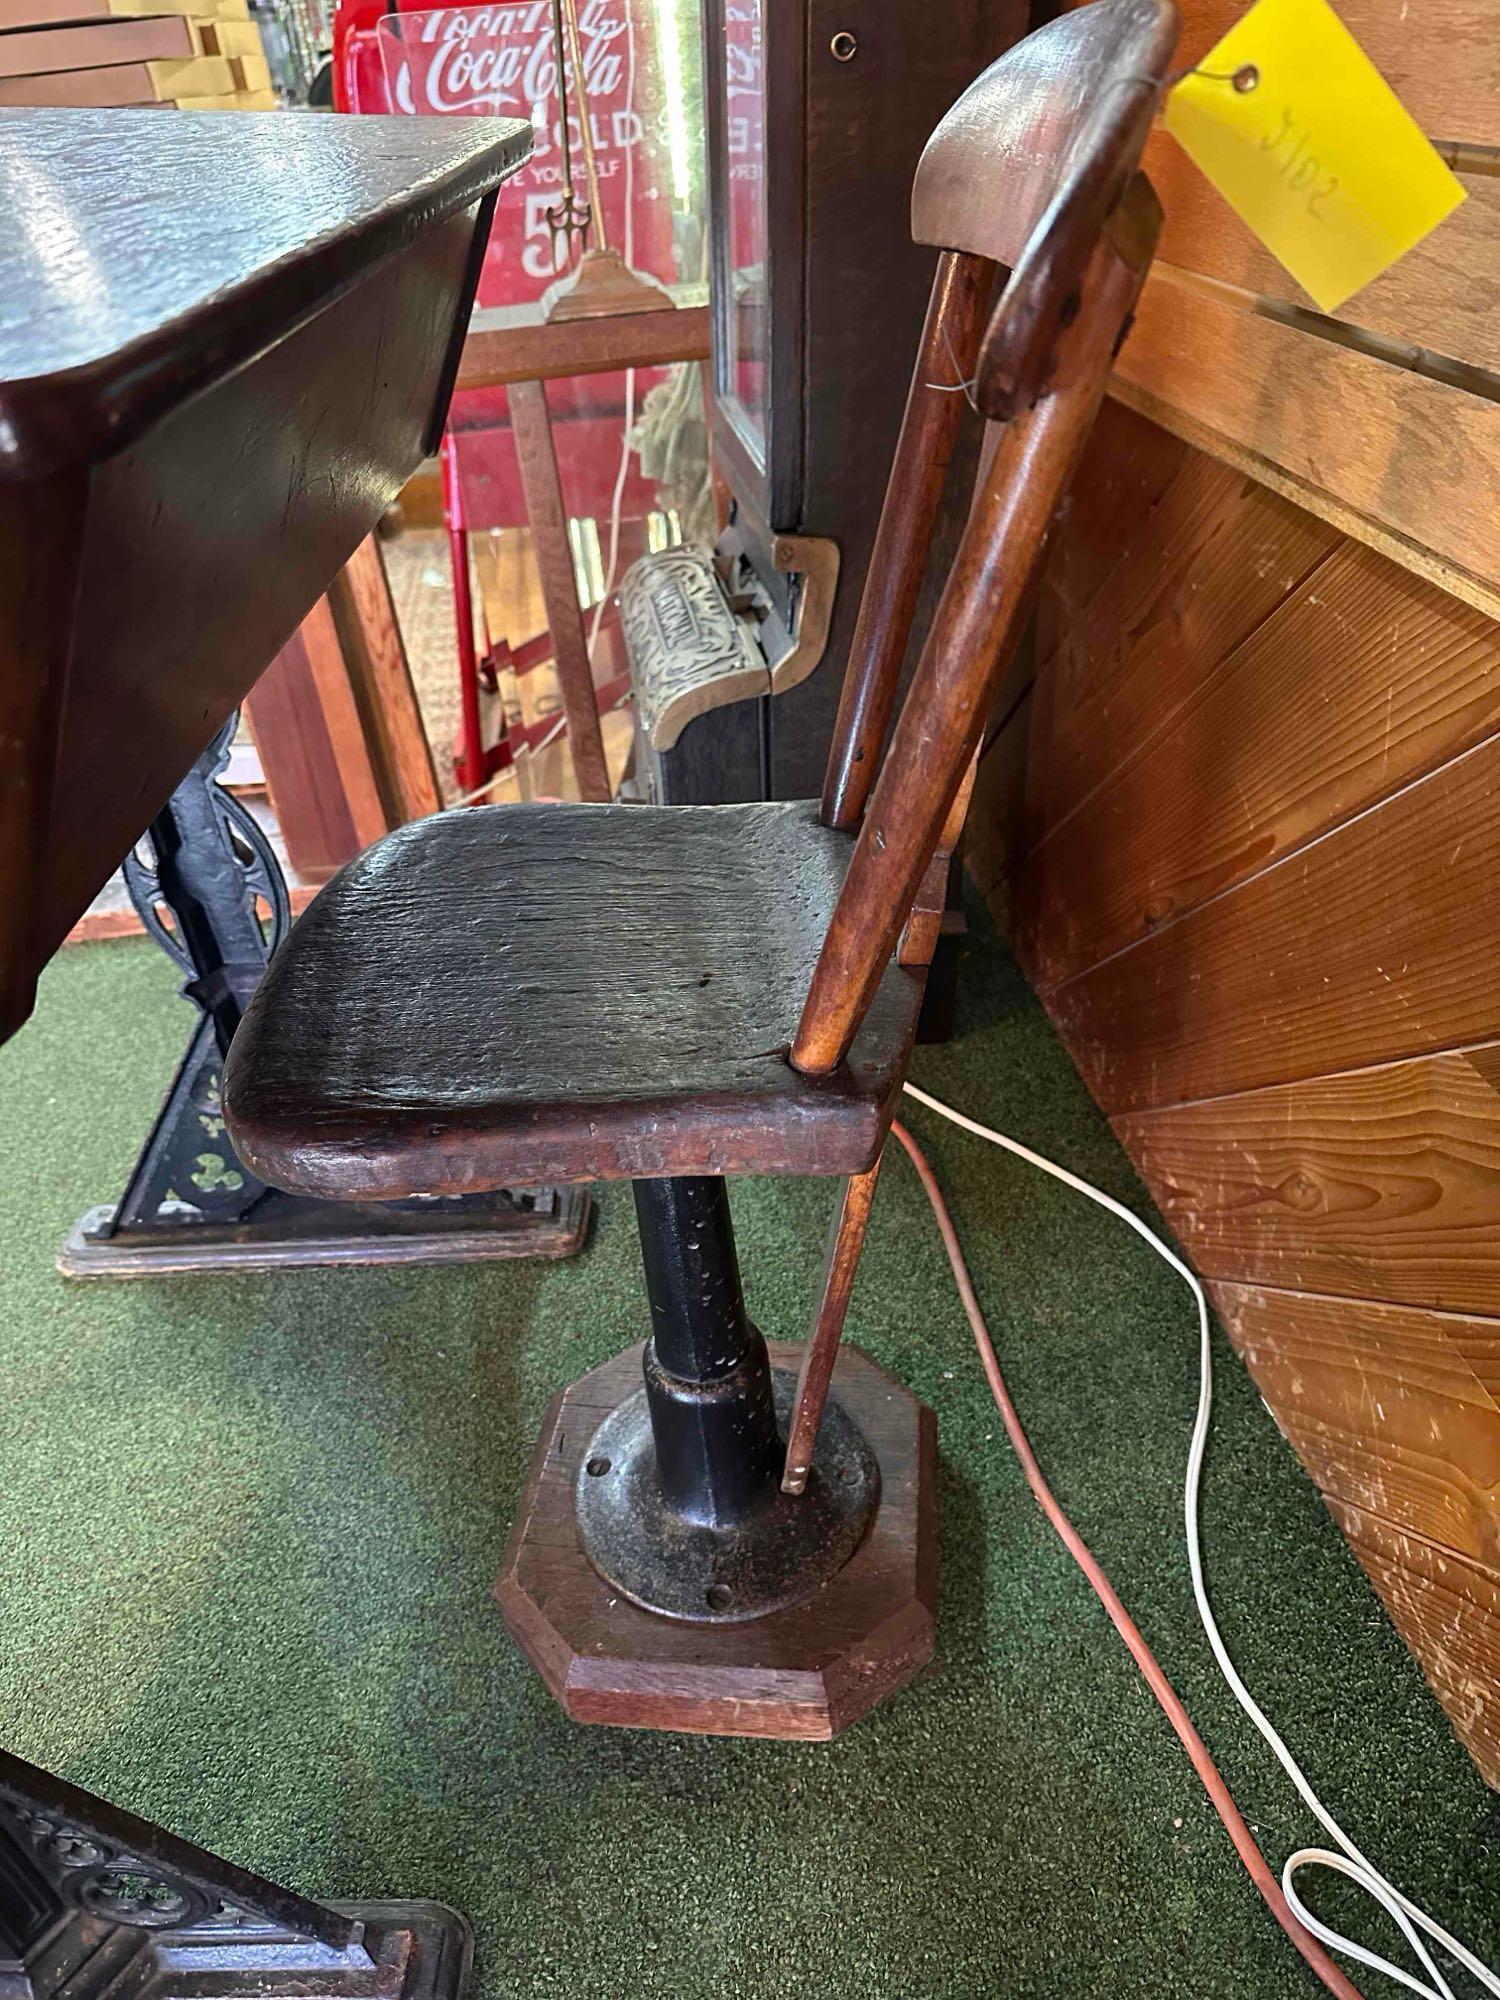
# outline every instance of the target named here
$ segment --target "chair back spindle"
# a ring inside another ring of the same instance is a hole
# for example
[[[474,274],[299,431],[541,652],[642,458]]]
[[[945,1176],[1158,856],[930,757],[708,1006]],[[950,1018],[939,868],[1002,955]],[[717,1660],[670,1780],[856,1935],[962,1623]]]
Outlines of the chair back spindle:
[[[847,663],[826,772],[821,817],[826,825],[851,829],[859,823],[879,767],[880,753],[923,581],[925,563],[977,358],[996,267],[990,259],[945,250],[939,260]]]
[[[1137,164],[1177,39],[1177,14],[1170,0],[1097,0],[1030,37],[983,75],[936,130],[919,167],[913,198],[913,235],[945,245],[896,461],[908,469],[905,490],[893,472],[830,755],[822,816],[836,826],[863,823],[816,967],[792,1050],[792,1064],[808,1075],[827,1075],[842,1063],[921,893],[933,857],[951,831],[994,693],[1023,629],[1046,532],[1089,432],[1156,245],[1161,210]],[[970,517],[878,780],[869,791],[921,578],[910,573],[906,525],[934,506],[920,459],[925,439],[943,445],[943,397],[928,385],[953,379],[944,328],[965,325],[984,259],[1011,272],[973,361],[974,401],[1001,428],[982,468]],[[923,939],[910,937],[901,957],[920,963]],[[943,373],[923,372],[935,342]]]

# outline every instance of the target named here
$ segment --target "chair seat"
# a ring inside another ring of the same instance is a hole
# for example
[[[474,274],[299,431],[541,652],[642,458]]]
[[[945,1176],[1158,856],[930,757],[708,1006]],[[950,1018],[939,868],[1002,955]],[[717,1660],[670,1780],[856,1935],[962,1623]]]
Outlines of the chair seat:
[[[350,865],[321,892],[275,955],[237,1034],[225,1072],[224,1111],[240,1157],[271,1185],[324,1198],[387,1199],[548,1182],[721,1173],[839,1174],[867,1169],[878,1154],[915,1025],[922,974],[890,965],[846,1065],[830,1078],[808,1079],[790,1067],[788,1051],[853,843],[849,835],[822,827],[812,802],[715,807],[507,806],[449,812],[397,830]]]

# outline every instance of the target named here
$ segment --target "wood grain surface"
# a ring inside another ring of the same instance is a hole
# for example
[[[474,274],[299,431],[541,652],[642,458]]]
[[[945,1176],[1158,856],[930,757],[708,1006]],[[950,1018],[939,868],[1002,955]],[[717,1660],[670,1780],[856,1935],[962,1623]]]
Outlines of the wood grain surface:
[[[372,535],[363,540],[329,587],[328,598],[386,814],[385,825],[389,828],[438,810],[442,802],[431,748],[425,729],[378,539]]]
[[[1086,1077],[1109,1111],[1229,1092],[1483,1040],[1494,1030],[1500,969],[1500,818],[1492,805],[1500,779],[1500,740],[1494,739],[1224,895],[1161,927],[1147,939],[1055,990],[1054,1015]]]
[[[1493,173],[1500,132],[1500,59],[1490,24],[1477,0],[1439,0],[1422,10],[1420,33],[1399,0],[1353,0],[1339,15],[1420,126],[1452,164],[1468,196],[1440,225],[1331,316],[1318,313],[1164,130],[1151,135],[1145,157],[1167,211],[1159,264],[1117,379],[1117,394],[1185,439],[1252,472],[1324,518],[1493,615],[1500,614],[1500,569],[1494,525],[1500,354],[1496,309],[1500,267],[1500,182]],[[1187,0],[1179,61],[1198,62],[1242,12],[1237,0]]]
[[[514,382],[509,391],[511,421],[567,729],[568,748],[581,798],[597,802],[609,801],[612,790],[602,738],[588,643],[581,608],[545,386],[541,381]]]
[[[1500,1045],[1491,1045],[1277,1085],[1247,1093],[1125,1114],[1114,1125],[1195,1266],[1207,1276],[1446,1310],[1500,1315]]]
[[[355,800],[368,808],[370,797],[368,765],[344,779],[322,700],[317,655],[332,650],[334,672],[342,675],[342,658],[337,649],[326,602],[321,600],[259,678],[244,707],[290,866],[302,883],[322,884],[366,845],[355,825]],[[346,755],[351,746],[345,741],[340,747]]]
[[[70,817],[68,837],[46,840],[48,948],[60,940],[198,753],[366,535],[424,449],[440,367],[473,235],[470,219],[459,215],[433,231],[243,369],[186,402],[96,469],[91,480],[69,680],[58,754],[58,800],[92,802],[88,818]],[[347,357],[379,347],[385,365],[376,383]]]
[[[820,823],[811,804],[688,808],[524,806],[450,812],[398,831],[369,851],[323,891],[269,969],[235,1042],[225,1079],[225,1110],[243,1159],[280,1187],[366,1199],[562,1180],[737,1172],[840,1173],[866,1170],[877,1156],[913,1030],[922,977],[891,965],[845,1069],[824,1081],[798,1075],[786,1055],[853,843]]]
[[[1146,288],[1134,333],[1119,361],[1117,381],[1148,396],[1155,414],[1183,411],[1211,432],[1280,465],[1305,482],[1310,504],[1325,492],[1370,521],[1429,553],[1444,572],[1488,592],[1487,609],[1500,600],[1500,408],[1492,401],[1255,314],[1242,303],[1187,288],[1159,273]]]
[[[1193,454],[1181,440],[1111,397],[1100,408],[1093,443],[1061,503],[1038,606],[1037,662],[1044,663],[1071,632],[1109,577],[1128,560],[1133,540],[1148,533],[1156,507]]]
[[[1324,1493],[1495,1570],[1500,1565],[1500,1322],[1222,1283],[1213,1287],[1213,1301],[1238,1351],[1299,1454]]]
[[[1023,286],[1038,272],[1034,262],[1051,215],[1064,220],[1070,241],[1060,263],[1045,255],[1046,279],[1062,296],[1082,273],[1076,250],[1111,213],[1135,167],[1158,94],[1153,83],[1171,68],[1179,30],[1178,9],[1159,0],[1100,0],[1100,4],[1060,13],[1030,34],[1009,56],[976,77],[936,127],[921,154],[912,194],[912,235],[917,242],[982,258],[1018,273]]]
[[[1500,623],[1433,581],[1441,566],[1404,548],[1400,562],[1245,480],[1244,463],[1218,464],[1118,409],[1097,431],[1065,509],[1045,588],[1034,687],[995,722],[978,778],[970,865],[1169,1224],[1199,1271],[1283,1430],[1320,1486],[1485,1777],[1500,1786],[1500,1720],[1493,1687],[1500,1632],[1500,1018],[1493,876],[1500,825]],[[1347,448],[1373,458],[1390,446],[1382,501],[1391,516],[1412,505],[1399,441],[1373,421]],[[1293,392],[1274,372],[1280,340],[1224,392],[1274,412]],[[1472,466],[1459,436],[1443,501],[1457,520],[1492,468]]]
[[[62,460],[121,448],[151,419],[240,364],[334,298],[354,280],[479,200],[528,156],[531,135],[523,121],[383,119],[357,127],[342,121],[245,112],[227,129],[213,114],[0,109],[0,261],[7,274],[0,319],[0,477],[35,476]]]
[[[1135,175],[1103,233],[1089,227],[1090,244],[1071,319],[1060,330],[1046,366],[1048,392],[995,432],[996,446],[983,470],[959,549],[855,844],[845,887],[831,921],[793,1044],[793,1062],[810,1075],[830,1075],[841,1065],[881,979],[983,736],[992,703],[1027,624],[1048,529],[1092,428],[1111,356],[1122,338],[1152,255],[1159,218],[1148,184]],[[1002,377],[1008,369],[1004,295],[985,336]],[[1025,369],[1042,366],[1024,331],[1018,339]]]
[[[1337,316],[1342,322],[1387,339],[1492,370],[1500,368],[1500,330],[1496,310],[1500,268],[1500,182],[1491,173],[1459,173],[1467,198],[1441,225],[1346,303]],[[1243,223],[1169,134],[1158,130],[1148,139],[1144,163],[1162,199],[1165,218],[1160,254],[1163,264],[1204,275],[1253,295],[1313,308],[1313,302]]]
[[[876,777],[964,408],[962,388],[972,371],[996,270],[982,259],[946,252],[939,260],[843,679],[823,787],[823,818],[829,826],[857,827]]]
[[[1337,544],[1337,532],[1233,469],[1192,453],[1151,511],[1145,546],[1125,549],[1082,616],[1059,621],[1051,663],[1037,683],[1030,726],[1026,821],[1028,846],[1077,809],[1113,770],[1122,751],[1134,756],[1161,730],[1222,656],[1251,633]],[[1118,523],[1101,535],[1103,547],[1117,549],[1122,538]]]
[[[1044,993],[1269,865],[1500,729],[1500,630],[1487,618],[1360,544],[1346,543],[1325,558],[1171,711],[1169,673],[1156,732],[1129,730],[1138,751],[1102,787],[1085,812],[1076,812],[1035,846],[1011,914],[1017,946],[1035,983]],[[1184,622],[1172,621],[1174,646],[1185,665],[1215,657],[1217,643],[1204,647],[1201,595]],[[1258,609],[1284,570],[1256,567],[1256,548],[1240,540],[1244,599]],[[1053,686],[1073,657],[1065,646],[1046,685]],[[1101,729],[1120,710],[1100,691]],[[1045,752],[1032,770],[1050,799]],[[1317,662],[1316,684],[1309,686],[1308,662]]]
[[[859,1265],[881,1163],[879,1159],[868,1172],[844,1178],[829,1229],[819,1287],[819,1297],[799,1367],[793,1417],[788,1436],[781,1490],[798,1495],[805,1490],[825,1404],[838,1356],[843,1329]]]
[[[14,1030],[32,1006],[37,973],[199,754],[362,541],[422,456],[442,409],[477,271],[476,247],[495,185],[525,156],[526,128],[502,121],[447,130],[429,122],[6,111],[0,114],[0,233],[8,278],[0,304],[0,482],[6,489],[0,645],[0,853],[26,886],[0,905],[0,1039]]]
[[[245,706],[292,867],[304,883],[321,884],[369,844],[397,826],[441,808],[433,764],[377,541],[372,535],[363,541],[256,684]]]
[[[1443,1704],[1458,1736],[1489,1783],[1500,1789],[1500,1572],[1466,1560],[1447,1548],[1393,1527],[1382,1517],[1330,1497],[1330,1509]]]
[[[679,305],[670,313],[628,313],[558,322],[545,321],[539,306],[481,309],[474,312],[464,347],[456,387],[460,390],[615,371],[626,368],[707,359],[710,339],[707,305]]]

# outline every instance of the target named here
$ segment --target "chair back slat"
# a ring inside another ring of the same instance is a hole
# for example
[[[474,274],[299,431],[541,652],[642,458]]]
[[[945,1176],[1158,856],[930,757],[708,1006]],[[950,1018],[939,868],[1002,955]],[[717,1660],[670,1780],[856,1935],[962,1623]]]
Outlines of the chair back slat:
[[[846,667],[826,771],[821,816],[827,826],[857,827],[873,785],[922,586],[927,557],[974,369],[996,268],[985,258],[948,250],[939,260]]]
[[[958,552],[864,820],[813,977],[792,1052],[793,1065],[809,1074],[828,1074],[842,1062],[887,966],[979,741],[991,701],[1022,631],[1045,533],[1094,420],[1110,366],[1147,271],[1162,218],[1149,184],[1137,174],[1079,269],[1069,305],[1054,315],[1057,337],[1043,357],[1034,343],[1035,315],[1029,310],[1013,330],[1005,325],[1006,301],[1025,269],[1026,251],[981,345],[981,370],[988,356],[1002,385],[1024,380],[1045,361],[1045,380],[1033,401],[1005,423],[981,480]],[[1018,295],[1029,309],[1035,298],[1024,288]]]
[[[848,658],[825,776],[821,818],[827,824],[852,830],[862,817],[873,784],[921,591],[931,540],[972,377],[987,415],[1008,416],[1035,392],[1092,241],[1119,202],[1138,160],[1178,30],[1171,0],[1103,0],[1071,11],[1019,44],[982,74],[938,125],[924,150],[913,186],[912,236],[941,253]],[[982,318],[997,269],[1004,272],[1008,352],[1001,356],[994,323],[981,345]]]

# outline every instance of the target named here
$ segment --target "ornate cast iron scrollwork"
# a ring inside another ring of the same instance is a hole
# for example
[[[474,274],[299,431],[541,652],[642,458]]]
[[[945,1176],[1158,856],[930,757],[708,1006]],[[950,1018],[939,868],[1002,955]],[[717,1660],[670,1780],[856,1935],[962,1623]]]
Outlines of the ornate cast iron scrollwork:
[[[228,767],[238,716],[237,710],[218,733],[194,770],[207,792],[207,808],[242,876],[241,907],[259,929],[263,960],[277,948],[290,926],[291,912],[285,880],[271,844],[251,812],[219,781]],[[121,867],[129,897],[146,930],[185,975],[185,996],[195,999],[199,969],[179,932],[163,920],[162,909],[169,904],[169,892],[163,883],[163,864],[148,835],[126,857]],[[263,922],[256,907],[260,901],[268,907],[269,919]]]
[[[333,1912],[291,1897],[268,1882],[266,1889],[281,1908],[257,1908],[226,1895],[226,1883],[214,1880],[213,1869],[229,1867],[202,1853],[202,1871],[171,1863],[161,1854],[143,1854],[132,1834],[143,1824],[79,1792],[73,1798],[98,1807],[98,1814],[65,1811],[35,1795],[40,1780],[57,1793],[73,1790],[10,1757],[0,1763],[0,1837],[10,1833],[61,1906],[137,1930],[185,1930],[212,1923],[230,1930],[322,1935],[327,1942],[343,1942],[349,1928]],[[187,1846],[151,1828],[158,1846]],[[235,1887],[241,1895],[254,1879],[246,1875]]]
[[[503,1254],[564,1254],[581,1242],[589,1205],[583,1190],[525,1189],[381,1205],[320,1203],[271,1190],[237,1157],[221,1116],[222,1058],[271,954],[291,926],[290,898],[274,850],[250,812],[219,782],[228,765],[237,718],[230,717],[122,866],[130,897],[147,931],[183,975],[182,993],[199,1011],[192,1039],[119,1203],[87,1210],[65,1244],[60,1265],[69,1276],[121,1275],[134,1270],[253,1268],[349,1260],[436,1261]]]
[[[618,593],[621,617],[641,725],[657,751],[672,749],[689,721],[711,709],[771,692],[769,667],[721,588],[708,553],[688,546],[679,546],[640,558],[625,575]]]
[[[472,1943],[464,1919],[432,1902],[369,1902],[331,1906],[311,1901],[0,1750],[0,1995],[6,2000],[117,2000],[120,1994],[194,1993],[206,2000],[375,2000],[464,2000]]]

